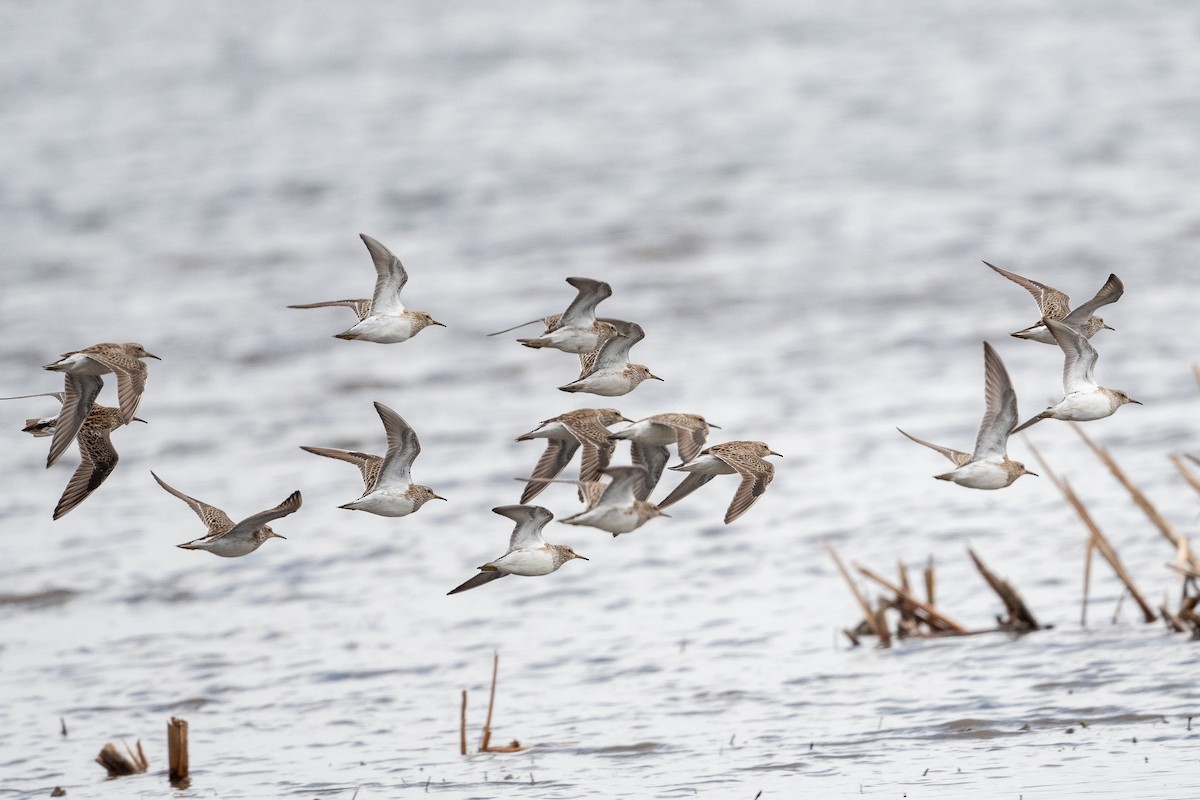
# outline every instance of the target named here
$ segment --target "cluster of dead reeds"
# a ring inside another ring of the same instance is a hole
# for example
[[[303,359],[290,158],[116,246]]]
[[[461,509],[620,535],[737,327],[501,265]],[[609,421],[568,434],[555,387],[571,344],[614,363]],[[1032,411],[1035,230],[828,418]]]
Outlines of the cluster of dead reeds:
[[[1040,464],[1042,472],[1058,488],[1083,523],[1088,535],[1085,551],[1081,624],[1086,624],[1094,553],[1098,554],[1120,580],[1147,624],[1162,619],[1173,632],[1188,632],[1200,640],[1200,561],[1187,538],[1175,529],[1124,472],[1107,449],[1097,444],[1075,423],[1069,424],[1123,487],[1171,547],[1175,558],[1166,565],[1180,580],[1178,607],[1173,611],[1166,599],[1156,610],[1140,590],[1111,543],[1067,480],[1059,476],[1027,439],[1026,443]],[[1013,587],[993,574],[974,551],[967,549],[975,565],[989,587],[998,595],[1005,607],[1005,616],[998,616],[996,626],[971,631],[951,618],[935,605],[935,578],[932,558],[923,573],[924,599],[920,599],[910,585],[907,567],[901,562],[897,582],[891,582],[864,566],[852,564],[854,570],[892,595],[879,598],[873,603],[867,599],[832,546],[826,540],[825,545],[863,612],[864,621],[844,633],[857,645],[861,636],[874,635],[880,646],[889,647],[894,637],[962,635],[995,631],[1024,632],[1041,628]],[[1174,454],[1169,457],[1188,484],[1200,493],[1200,478],[1191,472],[1184,459]],[[1191,455],[1185,458],[1200,466],[1200,461]],[[889,624],[889,615],[895,615],[894,624]]]

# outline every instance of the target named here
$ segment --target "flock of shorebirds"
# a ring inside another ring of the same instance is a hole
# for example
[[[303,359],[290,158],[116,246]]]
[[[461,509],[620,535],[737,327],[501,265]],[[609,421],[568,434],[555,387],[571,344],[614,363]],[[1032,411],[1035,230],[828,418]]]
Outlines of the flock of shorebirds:
[[[694,413],[662,413],[634,422],[613,408],[582,408],[546,420],[516,440],[546,439],[547,443],[516,504],[492,509],[515,522],[506,553],[480,566],[478,574],[448,592],[454,594],[511,574],[526,576],[547,575],[574,558],[586,559],[568,546],[546,543],[541,531],[554,515],[544,507],[529,504],[580,453],[579,479],[571,480],[586,508],[561,522],[601,529],[615,536],[633,531],[719,475],[736,474],[741,480],[723,520],[728,524],[742,515],[760,498],[774,477],[774,466],[764,457],[777,454],[762,441],[732,441],[705,447],[710,428],[718,428]],[[158,359],[138,343],[101,343],[65,354],[44,369],[64,373],[64,390],[2,399],[54,396],[62,405],[57,416],[26,420],[25,433],[51,438],[47,467],[51,466],[76,441],[81,460],[52,514],[57,520],[80,504],[106,480],[119,460],[110,438],[115,429],[141,419],[135,416],[147,379],[146,359]],[[558,389],[613,397],[626,395],[646,380],[660,380],[646,366],[629,362],[630,349],[645,336],[640,324],[596,316],[597,305],[613,293],[607,282],[573,276],[566,280],[578,293],[565,311],[488,335],[496,336],[540,321],[545,329],[537,336],[516,340],[533,349],[554,349],[579,356],[580,376]],[[302,446],[306,452],[351,463],[359,468],[365,488],[360,498],[339,507],[390,517],[408,516],[438,496],[430,487],[412,483],[411,468],[421,448],[416,434],[400,414],[378,401],[374,404],[388,440],[385,456],[324,447]],[[424,312],[407,310],[399,298],[409,276],[398,258],[376,239],[360,234],[373,260],[377,276],[372,298],[299,304],[288,308],[349,307],[357,322],[336,338],[389,344],[407,341],[426,327],[443,325]],[[205,536],[177,546],[235,558],[256,551],[268,538],[282,538],[268,524],[300,509],[302,498],[298,490],[277,506],[235,522],[223,511],[177,490],[151,472],[160,487],[189,505],[208,529]],[[687,474],[657,505],[648,500],[665,470],[671,444],[675,446],[682,463],[668,468]],[[116,375],[118,408],[95,403],[107,374]],[[631,465],[611,464],[621,441],[630,441]],[[989,367],[989,417],[992,406],[993,367]],[[970,463],[991,461],[978,449]],[[995,358],[996,369],[1008,386],[1002,364]],[[610,425],[630,423],[626,428],[612,433]],[[1076,331],[1068,316],[1061,329]],[[1089,381],[1095,353],[1085,369]],[[1001,456],[1007,432],[998,442]]]
[[[1072,310],[1068,295],[1047,285],[1023,277],[984,261],[988,267],[1029,291],[1037,303],[1042,318],[1034,325],[1011,334],[1016,338],[1059,346],[1064,354],[1063,378],[1064,398],[1018,426],[1017,398],[1004,364],[992,346],[984,341],[985,385],[985,411],[972,452],[968,453],[933,444],[900,430],[904,436],[942,454],[954,464],[954,469],[933,477],[970,488],[991,490],[1005,488],[1025,473],[1036,476],[1021,463],[1007,458],[1008,437],[1044,419],[1088,421],[1111,416],[1124,404],[1139,403],[1123,391],[1100,386],[1093,376],[1098,354],[1088,340],[1101,329],[1113,329],[1094,313],[1103,306],[1116,302],[1123,294],[1124,286],[1113,273],[1092,299]]]

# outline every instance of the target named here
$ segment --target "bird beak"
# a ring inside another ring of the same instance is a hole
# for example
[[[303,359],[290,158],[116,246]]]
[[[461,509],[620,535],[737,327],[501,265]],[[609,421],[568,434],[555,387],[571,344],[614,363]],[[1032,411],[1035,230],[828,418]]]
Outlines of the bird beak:
[[[709,428],[717,429],[721,429],[721,426],[709,422],[705,424],[707,424]]]
[[[659,511],[658,516],[667,518],[671,518],[671,515],[667,514],[663,512]]]
[[[132,421],[136,421],[148,424],[146,420],[140,418],[134,417],[133,416]]]
[[[287,537],[285,537],[277,533],[273,533],[273,537],[278,538],[285,539],[285,541]]]
[[[1101,327],[1104,329],[1110,330],[1111,331],[1115,331],[1116,329],[1106,324],[1105,324]]]
[[[767,451],[770,455],[774,455],[779,457],[783,457],[782,454],[772,450]]]
[[[661,381],[665,380],[662,378],[652,374],[648,374],[647,378]]]
[[[146,353],[144,357],[148,358],[152,358],[156,360],[161,360],[161,358],[155,355],[148,353]]]
[[[1142,405],[1144,404],[1140,401],[1135,400],[1131,398],[1129,400],[1130,403],[1140,404],[1138,405]]]
[[[446,325],[442,323],[436,321],[432,321],[431,324],[437,326],[446,327]]]
[[[1040,475],[1031,471],[1026,470],[1024,474],[1033,476],[1038,477],[1040,477]]]
[[[590,562],[590,559],[581,555],[576,553],[574,556],[575,558],[585,560],[589,560]]]
[[[446,501],[446,498],[433,494],[431,498],[432,499],[436,499]]]

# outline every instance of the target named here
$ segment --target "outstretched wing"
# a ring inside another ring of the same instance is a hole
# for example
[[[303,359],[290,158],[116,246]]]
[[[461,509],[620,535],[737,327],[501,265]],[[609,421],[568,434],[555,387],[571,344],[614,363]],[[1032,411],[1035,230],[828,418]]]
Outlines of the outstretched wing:
[[[1064,353],[1064,363],[1063,380],[1065,393],[1069,394],[1075,391],[1088,391],[1098,388],[1093,376],[1095,364],[1098,358],[1098,353],[1079,330],[1055,320],[1046,320],[1047,326],[1056,341]]]
[[[302,503],[302,497],[300,491],[294,491],[281,503],[275,507],[255,514],[241,521],[222,536],[232,534],[239,535],[252,533],[273,520],[292,514],[300,508]]]
[[[569,277],[565,280],[578,290],[577,296],[571,303],[558,321],[553,327],[567,326],[572,327],[588,327],[595,321],[595,310],[598,304],[612,294],[611,287],[605,282],[582,277]]]
[[[372,314],[400,314],[405,310],[399,296],[407,281],[408,275],[400,261],[389,249],[373,238],[364,234],[359,235],[368,249],[376,269],[377,277],[372,300]]]
[[[371,491],[376,483],[383,459],[379,456],[355,451],[349,451],[332,448],[326,448],[306,446],[300,446],[301,449],[314,454],[347,462],[355,465],[360,471],[367,492]]]
[[[51,466],[62,454],[74,439],[88,415],[103,385],[102,379],[98,376],[84,375],[80,376],[65,372],[65,377],[62,407],[53,433],[47,460],[47,467]]]
[[[984,261],[986,265],[1028,291],[1033,297],[1043,317],[1051,319],[1061,319],[1069,313],[1069,297],[1064,293],[1042,283],[1028,279]]]
[[[949,459],[957,466],[961,466],[971,461],[971,454],[940,446],[918,438],[909,434],[901,429],[897,428],[900,433],[909,439],[915,442],[938,452]]]
[[[1109,278],[1095,296],[1069,313],[1062,321],[1074,327],[1082,327],[1094,313],[1099,308],[1115,302],[1120,299],[1123,294],[1124,288],[1123,284],[1115,274],[1110,274]]]
[[[985,378],[985,412],[977,436],[974,450],[970,458],[971,461],[997,457],[1006,459],[1006,446],[1009,435],[1017,423],[1018,412],[1016,395],[1003,362],[989,343],[984,342]]]
[[[233,522],[225,512],[220,509],[200,501],[181,492],[167,484],[152,471],[152,475],[161,487],[186,503],[207,527],[210,535],[225,533],[233,527]]]
[[[374,406],[383,424],[387,437],[388,447],[380,471],[378,483],[396,486],[408,486],[411,482],[411,465],[420,452],[419,440],[413,428],[395,411],[379,402],[375,402]]]
[[[105,481],[115,468],[118,461],[118,454],[111,442],[109,428],[83,427],[77,437],[81,457],[81,461],[66,487],[53,513],[53,519],[57,520],[77,506]]]
[[[342,300],[288,305],[287,308],[302,309],[308,309],[326,307],[348,307],[354,312],[358,320],[361,321],[371,314],[372,307],[372,300],[368,299],[356,299],[350,300]]]

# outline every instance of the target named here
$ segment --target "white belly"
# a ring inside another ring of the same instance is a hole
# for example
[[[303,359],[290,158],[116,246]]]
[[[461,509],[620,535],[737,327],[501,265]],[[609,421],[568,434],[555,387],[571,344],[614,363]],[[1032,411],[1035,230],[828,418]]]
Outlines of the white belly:
[[[1055,419],[1078,421],[1088,421],[1103,418],[1111,415],[1115,409],[1109,396],[1099,390],[1090,392],[1074,392],[1066,396],[1060,403],[1053,407],[1053,415]]]
[[[629,533],[639,527],[644,521],[635,509],[606,507],[594,509],[564,520],[566,524],[583,525],[593,527],[615,534]]]
[[[372,492],[358,500],[345,504],[342,508],[363,511],[386,517],[400,517],[408,515],[416,511],[419,506],[407,495],[407,486],[403,489],[386,489]]]
[[[969,488],[988,490],[993,490],[1007,487],[1014,480],[1009,472],[997,462],[986,460],[969,463],[959,468],[938,477]]]
[[[406,315],[372,315],[362,320],[341,336],[378,343],[398,343],[410,339],[414,334],[414,328],[412,318]]]
[[[550,551],[542,548],[537,549],[525,549],[513,551],[494,561],[492,563],[503,571],[516,575],[529,576],[548,575],[556,569]]]

